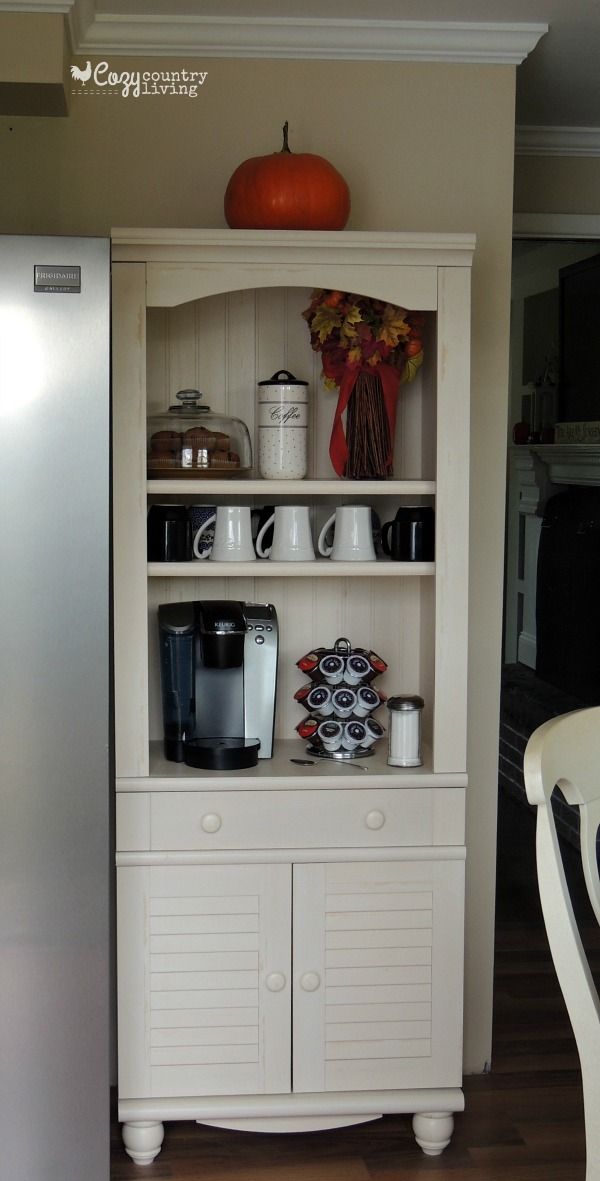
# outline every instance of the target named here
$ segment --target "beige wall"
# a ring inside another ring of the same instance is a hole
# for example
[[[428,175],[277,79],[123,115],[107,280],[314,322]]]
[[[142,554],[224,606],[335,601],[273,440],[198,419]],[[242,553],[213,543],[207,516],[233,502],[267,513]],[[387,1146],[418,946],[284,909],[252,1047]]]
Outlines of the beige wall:
[[[33,84],[63,81],[63,52],[65,40],[62,17],[58,14],[37,14],[33,23],[27,13],[2,13],[0,25],[0,81]]]
[[[107,234],[111,226],[223,226],[222,197],[229,175],[243,158],[279,149],[281,124],[288,118],[293,149],[319,152],[334,162],[349,182],[354,203],[349,228],[476,232],[478,240],[473,274],[471,596],[470,698],[466,1032],[466,1070],[479,1071],[490,1058],[500,654],[503,567],[505,460],[514,132],[514,68],[421,64],[219,60],[171,63],[209,70],[199,97],[126,98],[103,95],[74,96],[69,119],[1,119],[0,130],[3,182],[0,188],[0,227],[4,232]],[[168,69],[167,58],[135,64],[136,68]]]
[[[11,12],[0,14],[0,115],[7,113],[24,115],[43,114],[61,116],[67,114],[66,85],[68,72],[66,68],[68,52],[63,17],[58,13],[31,14]]]

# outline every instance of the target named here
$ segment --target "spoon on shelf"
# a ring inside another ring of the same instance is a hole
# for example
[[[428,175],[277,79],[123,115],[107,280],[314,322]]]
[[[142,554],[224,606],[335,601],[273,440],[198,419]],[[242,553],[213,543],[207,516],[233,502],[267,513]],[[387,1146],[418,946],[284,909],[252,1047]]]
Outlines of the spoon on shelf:
[[[312,766],[316,765],[316,760],[296,758],[291,757],[290,760],[294,764],[302,766]],[[359,771],[367,771],[369,768],[362,765],[351,762],[337,763],[337,765],[343,765]]]

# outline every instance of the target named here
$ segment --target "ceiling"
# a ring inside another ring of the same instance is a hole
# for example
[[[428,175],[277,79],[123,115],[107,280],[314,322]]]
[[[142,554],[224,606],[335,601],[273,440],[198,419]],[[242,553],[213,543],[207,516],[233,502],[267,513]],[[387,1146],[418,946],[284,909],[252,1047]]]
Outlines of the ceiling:
[[[68,12],[74,54],[169,54],[179,56],[307,57],[352,59],[511,62],[517,65],[516,123],[523,141],[533,152],[540,143],[560,142],[563,154],[600,154],[600,3],[596,0],[33,0],[0,0],[0,10],[59,11]]]

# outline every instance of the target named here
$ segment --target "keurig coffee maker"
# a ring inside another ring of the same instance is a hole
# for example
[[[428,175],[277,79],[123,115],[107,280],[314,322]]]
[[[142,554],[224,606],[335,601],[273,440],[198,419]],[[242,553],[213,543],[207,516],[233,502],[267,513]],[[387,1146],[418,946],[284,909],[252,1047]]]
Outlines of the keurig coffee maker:
[[[228,770],[252,766],[261,758],[272,758],[277,666],[278,638],[276,611],[272,604],[256,604],[225,600],[199,600],[161,605],[158,610],[165,755],[167,759],[203,769]]]

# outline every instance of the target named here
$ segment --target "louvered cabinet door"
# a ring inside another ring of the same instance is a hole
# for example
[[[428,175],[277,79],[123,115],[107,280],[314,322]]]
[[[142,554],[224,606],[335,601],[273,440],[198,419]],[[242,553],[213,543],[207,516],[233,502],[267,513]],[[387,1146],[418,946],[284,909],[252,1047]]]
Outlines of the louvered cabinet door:
[[[118,869],[119,1044],[119,1090],[121,1098],[164,1096],[283,1093],[290,1091],[290,986],[291,866],[287,865],[126,867]]]
[[[464,862],[408,861],[400,862],[294,865],[293,1089],[297,1092],[461,1086]]]

